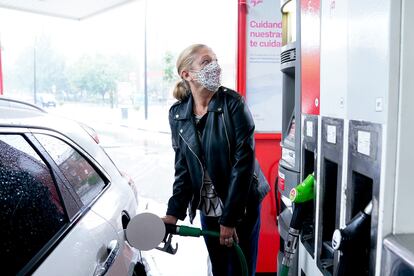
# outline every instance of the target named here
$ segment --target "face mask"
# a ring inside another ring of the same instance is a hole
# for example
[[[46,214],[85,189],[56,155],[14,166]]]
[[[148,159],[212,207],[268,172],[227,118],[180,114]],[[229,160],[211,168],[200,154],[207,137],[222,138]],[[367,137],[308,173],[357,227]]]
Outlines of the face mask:
[[[196,73],[196,79],[201,85],[207,89],[212,92],[216,92],[220,86],[221,84],[221,69],[217,61],[213,61],[197,72]]]

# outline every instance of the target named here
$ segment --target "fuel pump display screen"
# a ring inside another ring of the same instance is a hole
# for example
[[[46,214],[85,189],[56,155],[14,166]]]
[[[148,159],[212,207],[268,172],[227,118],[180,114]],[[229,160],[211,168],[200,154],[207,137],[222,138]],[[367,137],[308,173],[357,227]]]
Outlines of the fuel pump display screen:
[[[289,130],[283,142],[284,142],[284,146],[289,146],[293,148],[295,147],[295,119],[294,117],[291,121],[290,125]]]
[[[282,155],[282,160],[286,162],[290,167],[294,167],[295,163],[295,150],[294,152],[295,146],[295,118],[292,118],[289,129],[288,133],[286,135],[283,140]]]

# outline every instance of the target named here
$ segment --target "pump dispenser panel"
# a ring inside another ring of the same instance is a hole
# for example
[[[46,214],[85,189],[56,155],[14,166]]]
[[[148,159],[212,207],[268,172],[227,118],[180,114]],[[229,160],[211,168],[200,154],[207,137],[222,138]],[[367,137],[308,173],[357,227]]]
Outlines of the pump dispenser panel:
[[[302,130],[302,165],[301,163],[302,180],[308,176],[308,175],[313,174],[315,179],[317,179],[317,163],[318,124],[318,116],[314,115],[303,115]],[[313,201],[309,203],[309,209],[304,219],[301,237],[301,241],[308,252],[314,258],[315,236],[315,208],[316,204],[314,199]]]
[[[360,230],[364,233],[357,233],[360,238],[357,245],[358,252],[342,252],[341,262],[343,258],[351,261],[354,268],[353,272],[359,275],[370,275],[374,273],[376,260],[376,243],[377,237],[379,193],[381,169],[381,148],[382,142],[381,135],[382,127],[380,124],[351,120],[349,123],[348,178],[346,193],[346,225],[360,212],[364,210],[365,206],[372,200],[372,213],[367,227]]]
[[[337,264],[338,253],[335,253],[331,243],[333,234],[335,230],[339,225],[341,184],[342,180],[343,140],[343,129],[344,123],[342,119],[323,117],[322,122],[321,152],[320,156],[321,160],[320,171],[319,213],[317,255],[317,266],[324,275],[334,275],[334,268]]]

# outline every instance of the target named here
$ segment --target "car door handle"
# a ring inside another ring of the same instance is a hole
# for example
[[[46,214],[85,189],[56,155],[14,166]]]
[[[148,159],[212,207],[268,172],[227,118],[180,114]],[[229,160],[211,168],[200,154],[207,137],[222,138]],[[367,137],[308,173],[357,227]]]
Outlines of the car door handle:
[[[107,249],[108,255],[105,260],[96,267],[94,274],[94,276],[101,276],[105,274],[109,269],[114,262],[116,258],[120,248],[119,243],[117,240],[113,240],[108,244]]]

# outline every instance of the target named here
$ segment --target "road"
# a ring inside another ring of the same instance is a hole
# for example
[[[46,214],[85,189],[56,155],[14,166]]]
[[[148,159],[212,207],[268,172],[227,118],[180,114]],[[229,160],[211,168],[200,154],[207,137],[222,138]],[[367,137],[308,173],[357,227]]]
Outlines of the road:
[[[170,135],[168,134],[150,132],[130,129],[123,127],[111,127],[111,132],[99,130],[99,135],[102,145],[121,171],[125,172],[134,180],[138,187],[140,192],[140,196],[152,199],[160,203],[166,204],[172,192],[172,184],[174,177],[174,154],[170,144]]]

